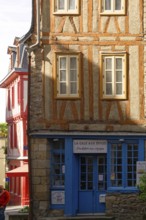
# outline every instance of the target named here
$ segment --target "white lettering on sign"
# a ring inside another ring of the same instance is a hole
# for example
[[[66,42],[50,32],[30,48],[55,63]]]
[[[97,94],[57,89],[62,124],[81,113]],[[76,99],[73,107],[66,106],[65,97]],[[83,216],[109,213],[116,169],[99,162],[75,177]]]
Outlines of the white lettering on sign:
[[[105,140],[74,140],[73,143],[73,152],[76,153],[107,153],[107,141]]]

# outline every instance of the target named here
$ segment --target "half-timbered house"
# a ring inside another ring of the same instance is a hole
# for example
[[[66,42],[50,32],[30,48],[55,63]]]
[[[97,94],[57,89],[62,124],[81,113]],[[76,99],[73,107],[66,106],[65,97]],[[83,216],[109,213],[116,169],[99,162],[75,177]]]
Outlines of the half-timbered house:
[[[27,53],[25,49],[25,44],[19,44],[19,38],[16,37],[14,40],[14,46],[8,46],[8,53],[10,57],[10,64],[9,68],[8,73],[0,83],[0,88],[5,88],[7,93],[6,116],[6,121],[8,125],[8,138],[7,159],[8,169],[7,176],[7,180],[9,180],[9,190],[11,194],[11,198],[10,205],[20,205],[24,206],[29,204],[28,169],[28,156],[27,133],[27,108],[28,74]]]
[[[29,43],[28,52],[31,67],[29,83],[29,130],[30,176],[31,186],[30,201],[31,219],[42,219],[38,216],[45,216],[60,215],[73,216],[84,214],[104,213],[129,220],[128,215],[140,220],[143,212],[137,185],[139,181],[139,170],[145,170],[146,129],[145,124],[146,111],[145,94],[146,83],[145,76],[145,35],[146,27],[145,21],[146,15],[146,0],[50,0],[32,0],[33,15],[31,30],[20,40]]]

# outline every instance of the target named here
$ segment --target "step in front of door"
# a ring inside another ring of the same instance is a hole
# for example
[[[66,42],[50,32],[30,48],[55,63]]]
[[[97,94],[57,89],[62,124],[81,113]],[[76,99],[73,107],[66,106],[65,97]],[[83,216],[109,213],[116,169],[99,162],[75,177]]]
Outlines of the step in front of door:
[[[95,216],[83,216],[69,217],[51,217],[41,218],[38,220],[115,220],[115,218],[111,216],[102,216],[104,215],[100,216],[99,215]]]

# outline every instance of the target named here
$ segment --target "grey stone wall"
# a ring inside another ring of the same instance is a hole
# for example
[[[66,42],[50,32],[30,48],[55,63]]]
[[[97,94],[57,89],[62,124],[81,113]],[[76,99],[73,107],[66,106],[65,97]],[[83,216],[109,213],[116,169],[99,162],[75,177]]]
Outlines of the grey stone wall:
[[[145,219],[143,218],[146,212],[146,202],[144,202],[139,198],[139,194],[137,193],[133,193],[129,194],[125,193],[125,194],[116,193],[106,194],[106,214],[112,216],[113,216],[117,219],[116,220],[141,220]]]
[[[49,192],[50,185],[50,181],[49,177],[50,173],[50,159],[49,161],[50,155],[50,148],[47,139],[33,138],[31,138],[31,167],[32,187],[32,193],[29,198],[33,201],[33,213],[36,218],[35,218],[36,220],[38,216],[47,216],[50,203],[50,190]]]

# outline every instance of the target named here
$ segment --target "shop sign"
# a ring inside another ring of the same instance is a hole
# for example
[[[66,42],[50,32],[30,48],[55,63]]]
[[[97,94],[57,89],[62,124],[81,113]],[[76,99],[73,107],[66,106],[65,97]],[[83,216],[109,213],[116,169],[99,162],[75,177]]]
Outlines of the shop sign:
[[[137,185],[139,185],[141,176],[145,173],[146,173],[146,161],[137,161],[136,167],[137,169],[136,181]]]
[[[52,191],[51,194],[51,203],[55,205],[65,204],[65,195],[64,191]]]
[[[76,153],[107,153],[107,141],[105,140],[74,140],[73,143],[73,152]]]

